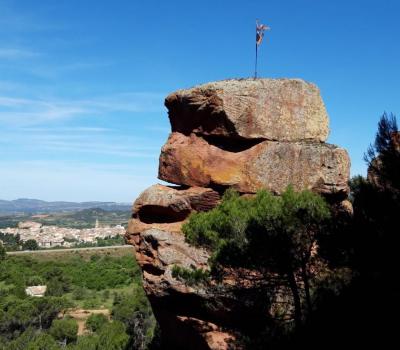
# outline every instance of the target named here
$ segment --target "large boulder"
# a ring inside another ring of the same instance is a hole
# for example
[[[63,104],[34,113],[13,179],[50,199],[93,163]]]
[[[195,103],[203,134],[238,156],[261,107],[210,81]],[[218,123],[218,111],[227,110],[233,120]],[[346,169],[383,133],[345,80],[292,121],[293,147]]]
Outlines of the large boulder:
[[[283,142],[263,141],[247,149],[237,152],[224,149],[220,144],[215,145],[205,139],[194,134],[187,136],[180,133],[172,133],[162,149],[159,166],[159,178],[168,182],[190,186],[217,187],[232,187],[243,193],[255,193],[258,189],[265,188],[277,194],[282,193],[288,185],[292,185],[296,191],[309,189],[322,194],[332,194],[342,197],[347,197],[349,189],[348,185],[350,161],[347,152],[341,148],[323,143],[295,142]]]
[[[312,141],[323,142],[327,139],[329,132],[327,113],[318,88],[313,84],[297,79],[244,79],[242,80],[227,80],[204,84],[190,89],[180,90],[169,95],[165,100],[165,104],[169,111],[169,117],[173,131],[183,133],[187,135],[193,132],[204,135],[210,135],[234,138],[259,139],[286,141]]]
[[[143,191],[133,204],[133,218],[138,218],[145,223],[165,223],[183,221],[193,211],[206,211],[211,209],[218,204],[220,197],[217,192],[209,188],[196,187],[188,188],[167,186],[156,184]]]
[[[148,273],[156,271],[165,271],[168,266],[170,270],[175,263],[184,266],[197,266],[201,260],[204,265],[209,257],[203,258],[203,250],[196,250],[185,243],[184,237],[181,233],[181,226],[191,213],[210,210],[220,202],[220,195],[215,191],[209,188],[195,187],[188,188],[167,186],[156,184],[143,191],[134,203],[132,217],[129,221],[126,236],[126,240],[136,248],[136,258],[142,269]],[[168,282],[172,279],[171,274],[166,273]]]

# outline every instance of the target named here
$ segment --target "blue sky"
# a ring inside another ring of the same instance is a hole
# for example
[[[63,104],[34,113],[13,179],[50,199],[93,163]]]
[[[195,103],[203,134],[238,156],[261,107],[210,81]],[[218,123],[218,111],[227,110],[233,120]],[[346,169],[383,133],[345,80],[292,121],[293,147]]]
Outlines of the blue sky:
[[[399,61],[400,45],[400,2],[393,0],[367,1],[350,0],[210,1],[166,1],[44,0],[0,0],[0,199],[11,199],[23,197],[51,200],[106,200],[130,202],[146,187],[156,182],[159,151],[170,130],[163,99],[169,92],[209,81],[253,75],[254,61],[254,22],[256,17],[272,27],[261,48],[259,58],[259,76],[301,78],[315,83],[319,86],[330,117],[331,132],[328,141],[347,148],[352,160],[352,174],[366,173],[362,155],[373,140],[379,118],[384,111],[400,113]]]

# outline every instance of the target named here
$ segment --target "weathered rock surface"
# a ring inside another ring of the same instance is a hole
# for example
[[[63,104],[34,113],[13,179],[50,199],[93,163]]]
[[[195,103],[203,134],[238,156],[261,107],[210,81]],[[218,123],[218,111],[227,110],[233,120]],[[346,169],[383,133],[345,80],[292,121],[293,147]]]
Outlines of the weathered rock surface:
[[[199,187],[186,188],[178,187],[169,187],[158,184],[152,186],[144,191],[140,195],[133,205],[133,217],[140,219],[141,222],[148,223],[164,223],[182,221],[193,211],[206,211],[216,206],[219,201],[220,197],[218,193],[212,189]]]
[[[159,168],[159,178],[172,183],[208,187],[216,186],[232,187],[243,193],[255,193],[258,189],[265,188],[280,195],[290,183],[297,190],[310,189],[319,193],[328,194],[332,192],[343,197],[347,197],[348,191],[349,168],[350,164],[347,152],[343,149],[322,143],[294,142],[280,142],[264,141],[240,152],[231,152],[208,142],[204,139],[193,134],[186,136],[180,133],[172,133],[162,149]]]
[[[294,141],[307,140],[325,142],[329,134],[328,119],[327,113],[318,88],[313,84],[297,79],[248,79],[246,80],[228,80],[210,83],[172,93],[165,99],[165,104],[168,108],[172,131],[180,132],[187,135],[193,132],[204,135],[214,135],[232,138],[263,139],[285,141]]]
[[[171,270],[174,265],[182,266],[187,268],[196,267],[207,269],[207,261],[210,255],[203,249],[193,247],[186,243],[183,234],[152,228],[144,231],[139,234],[133,234],[127,233],[128,239],[136,248],[138,262],[146,274],[145,277],[145,286],[150,295],[164,295],[166,285],[179,291],[187,291],[190,289],[177,280],[173,278]],[[132,236],[137,236],[139,239],[132,239]]]
[[[279,195],[290,184],[297,190],[309,189],[327,196],[336,210],[351,215],[351,208],[345,200],[349,190],[348,185],[350,161],[346,150],[324,143],[329,133],[327,114],[317,86],[297,79],[248,79],[215,82],[170,94],[165,100],[173,132],[160,153],[159,178],[181,187],[154,185],[144,191],[134,203],[132,216],[127,229],[126,240],[135,247],[137,261],[142,269],[144,287],[162,331],[164,344],[169,349],[235,349],[235,340],[242,330],[248,337],[264,331],[266,314],[287,323],[293,320],[293,305],[288,286],[277,275],[261,276],[258,272],[241,269],[231,269],[223,272],[221,280],[211,280],[206,285],[190,286],[172,275],[174,266],[207,270],[210,251],[187,244],[181,231],[182,225],[191,213],[210,210],[220,202],[220,194],[230,186],[245,194],[252,194],[263,187]]]
[[[209,256],[205,250],[192,247],[187,244],[181,232],[182,223],[188,217],[190,213],[209,210],[218,204],[220,197],[216,191],[208,188],[195,187],[187,188],[165,186],[158,184],[152,186],[141,193],[133,205],[133,211],[132,218],[129,222],[126,237],[128,242],[136,247],[136,258],[142,269],[148,273],[147,277],[151,278],[149,274],[154,274],[161,277],[157,279],[157,283],[163,278],[163,284],[182,285],[172,278],[171,268],[174,264],[189,268],[196,266],[207,267],[207,260]]]

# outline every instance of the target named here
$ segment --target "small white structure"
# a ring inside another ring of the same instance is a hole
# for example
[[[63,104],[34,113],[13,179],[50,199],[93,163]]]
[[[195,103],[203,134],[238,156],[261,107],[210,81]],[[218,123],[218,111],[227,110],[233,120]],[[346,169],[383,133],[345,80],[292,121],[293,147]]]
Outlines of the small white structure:
[[[28,296],[37,297],[42,297],[45,295],[47,288],[47,286],[45,285],[40,285],[38,286],[30,286],[25,289],[25,291]]]

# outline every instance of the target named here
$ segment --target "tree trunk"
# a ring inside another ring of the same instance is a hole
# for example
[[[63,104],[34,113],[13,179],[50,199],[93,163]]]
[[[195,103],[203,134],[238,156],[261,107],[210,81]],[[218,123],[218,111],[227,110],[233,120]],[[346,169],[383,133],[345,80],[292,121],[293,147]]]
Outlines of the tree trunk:
[[[304,284],[305,294],[307,306],[308,314],[310,315],[312,311],[312,306],[310,292],[310,287],[308,275],[307,270],[307,263],[304,261],[303,260],[301,269],[302,273],[302,277]]]
[[[295,310],[294,315],[296,328],[298,329],[302,324],[302,318],[301,301],[297,284],[295,278],[294,272],[292,271],[288,271],[287,274],[290,289],[291,289],[293,296],[294,306]]]

